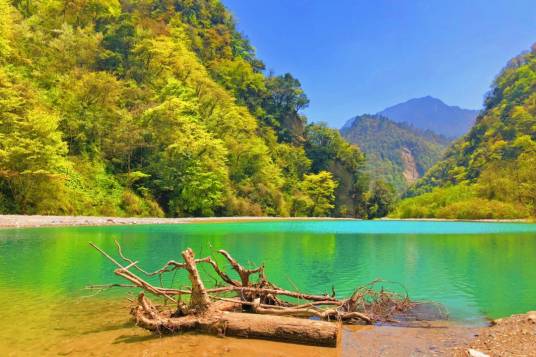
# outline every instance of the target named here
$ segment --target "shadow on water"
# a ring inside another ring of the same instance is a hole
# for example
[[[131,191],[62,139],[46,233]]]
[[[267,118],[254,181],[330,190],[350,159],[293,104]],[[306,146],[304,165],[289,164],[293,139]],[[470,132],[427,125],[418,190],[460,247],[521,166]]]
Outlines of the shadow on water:
[[[150,335],[120,335],[122,336],[119,336],[114,340],[113,344],[130,343],[136,343],[153,340],[158,339],[166,338],[166,336]]]
[[[80,333],[83,334],[92,334],[100,332],[122,330],[128,328],[132,328],[136,326],[134,322],[132,321],[128,321],[126,322],[117,324],[103,325],[98,327],[98,329],[88,330],[84,332]]]

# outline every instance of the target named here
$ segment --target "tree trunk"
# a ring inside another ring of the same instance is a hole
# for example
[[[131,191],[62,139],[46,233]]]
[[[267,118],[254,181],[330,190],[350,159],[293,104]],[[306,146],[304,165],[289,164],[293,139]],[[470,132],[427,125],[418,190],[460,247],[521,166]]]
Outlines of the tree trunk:
[[[221,336],[230,336],[271,340],[313,345],[336,347],[339,332],[339,325],[335,323],[297,318],[237,312],[222,311],[220,307],[216,307],[201,315],[188,315],[181,317],[167,317],[158,312],[151,302],[144,297],[140,296],[140,304],[132,312],[136,320],[137,325],[151,331],[161,333],[172,333],[194,331]]]

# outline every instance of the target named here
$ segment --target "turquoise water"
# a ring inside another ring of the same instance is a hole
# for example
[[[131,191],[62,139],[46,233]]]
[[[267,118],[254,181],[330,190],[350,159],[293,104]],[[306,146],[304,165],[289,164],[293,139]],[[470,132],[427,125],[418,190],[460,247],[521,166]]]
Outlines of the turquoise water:
[[[90,294],[82,289],[85,285],[117,282],[112,265],[87,244],[91,241],[115,255],[114,240],[118,240],[128,256],[140,261],[140,266],[153,271],[170,259],[180,260],[180,252],[187,247],[193,248],[199,257],[213,254],[218,249],[225,249],[242,262],[265,263],[268,277],[280,286],[316,293],[330,292],[333,285],[338,296],[346,296],[357,286],[378,278],[403,284],[412,298],[436,301],[446,305],[453,319],[469,323],[536,309],[536,224],[499,223],[366,221],[278,221],[266,222],[167,225],[10,229],[0,230],[0,295],[7,310],[15,314],[22,305],[29,311],[39,311],[54,302]],[[93,301],[105,301],[125,296],[126,290],[114,290],[89,298]],[[9,314],[0,317],[0,324],[8,322]],[[186,281],[184,276],[177,281],[176,286]],[[75,318],[67,314],[63,319]]]

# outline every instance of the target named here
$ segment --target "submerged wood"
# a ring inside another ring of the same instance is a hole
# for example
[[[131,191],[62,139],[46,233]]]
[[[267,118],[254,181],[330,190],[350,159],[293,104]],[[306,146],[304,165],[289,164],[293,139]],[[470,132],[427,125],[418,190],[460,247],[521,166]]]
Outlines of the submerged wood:
[[[143,290],[139,295],[136,303],[131,312],[138,326],[159,334],[165,334],[192,331],[217,335],[264,339],[325,346],[336,346],[341,323],[352,324],[372,324],[376,322],[393,322],[397,315],[410,311],[415,305],[408,297],[373,288],[380,281],[375,281],[365,286],[357,288],[348,299],[338,299],[334,296],[309,294],[283,289],[269,281],[266,277],[263,265],[252,269],[245,268],[227,252],[223,250],[218,251],[229,263],[239,279],[235,280],[225,273],[211,257],[196,259],[193,251],[189,248],[181,253],[184,262],[170,261],[154,272],[149,272],[139,267],[138,262],[125,256],[119,244],[116,242],[118,254],[127,265],[123,265],[107,253],[92,243],[89,243],[117,267],[115,274],[130,282],[130,284],[110,284],[109,287],[135,287]],[[141,276],[160,276],[178,270],[187,270],[191,288],[178,289],[153,286]],[[207,288],[198,270],[198,264],[208,264],[220,279],[215,288]],[[144,292],[163,297],[174,304],[172,308],[168,306],[155,306]],[[182,296],[189,296],[188,303],[182,301]]]

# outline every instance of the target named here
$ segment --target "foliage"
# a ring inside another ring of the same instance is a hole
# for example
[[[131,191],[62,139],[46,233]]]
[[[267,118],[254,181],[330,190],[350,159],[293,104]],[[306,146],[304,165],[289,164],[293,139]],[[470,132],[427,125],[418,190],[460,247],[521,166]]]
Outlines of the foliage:
[[[457,207],[465,212],[467,216],[478,217],[489,215],[499,215],[512,218],[529,214],[535,216],[535,196],[536,178],[534,169],[536,161],[536,46],[532,50],[513,59],[496,79],[485,101],[485,110],[479,117],[475,126],[466,136],[455,143],[448,151],[444,159],[435,165],[410,191],[409,196],[423,195],[427,192],[440,192],[435,187],[457,186],[470,187],[474,194],[475,200],[471,206]],[[490,209],[490,213],[484,213],[486,206]],[[494,206],[489,208],[492,201]],[[477,205],[483,204],[482,209]],[[474,209],[471,215],[470,208]]]
[[[305,150],[312,163],[312,172],[328,171],[332,172],[339,184],[336,192],[335,209],[336,215],[349,216],[366,217],[366,200],[365,196],[368,186],[365,176],[363,172],[365,157],[357,145],[347,143],[338,131],[327,127],[326,124],[312,124],[307,127],[305,131]]]
[[[52,193],[61,180],[61,169],[67,164],[63,156],[66,152],[67,148],[61,138],[61,134],[58,130],[58,117],[45,106],[40,104],[39,99],[40,94],[32,88],[31,84],[22,80],[15,75],[10,75],[0,68],[0,180],[4,195],[11,198],[11,206],[16,210],[20,210],[32,212],[44,210],[48,212],[48,203],[43,203],[43,188],[47,186]]]
[[[142,119],[147,127],[148,139],[155,147],[148,156],[150,163],[147,169],[151,179],[150,184],[161,205],[167,208],[169,213],[180,216],[189,215],[198,215],[209,216],[214,215],[214,210],[223,207],[228,179],[228,169],[226,165],[227,151],[221,140],[216,139],[198,122],[200,116],[197,108],[193,106],[191,101],[184,101],[178,98],[173,98],[154,108],[147,110],[144,114]]]
[[[497,219],[520,218],[526,218],[528,214],[527,210],[522,206],[518,204],[500,201],[493,199],[487,199],[479,197],[476,187],[463,184],[441,188],[436,188],[430,192],[411,198],[406,199],[401,202],[391,216],[398,218],[436,218],[459,219]]]
[[[369,193],[368,192],[367,197],[368,195],[367,204],[368,219],[381,218],[386,216],[394,209],[396,201],[396,193],[394,187],[388,183],[378,180],[373,183]]]
[[[305,134],[306,118],[299,112],[309,104],[300,82],[290,74],[278,75],[264,73],[264,67],[247,39],[237,32],[232,16],[218,0],[134,1],[74,0],[12,1],[0,0],[0,212],[24,213],[159,216],[257,215],[341,214],[339,202],[349,202],[350,206],[364,205],[356,183],[365,180],[359,167],[364,155],[326,128],[322,130],[332,143],[331,150],[318,156],[314,141],[319,138],[309,129],[310,137]],[[311,185],[316,178],[324,193],[319,195]],[[336,186],[335,181],[344,176],[347,180]]]
[[[311,174],[305,175],[302,183],[301,184],[301,190],[304,196],[297,200],[296,200],[294,209],[297,216],[303,215],[320,217],[329,215],[334,207],[335,194],[335,190],[338,185],[337,181],[334,181],[331,173],[326,171],[322,171],[317,174]]]

